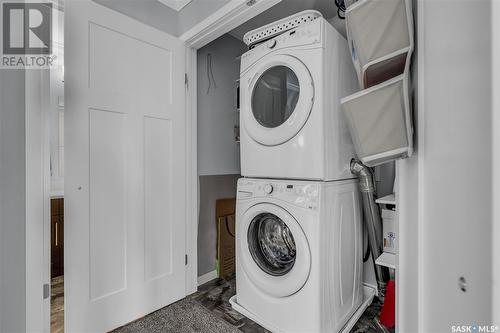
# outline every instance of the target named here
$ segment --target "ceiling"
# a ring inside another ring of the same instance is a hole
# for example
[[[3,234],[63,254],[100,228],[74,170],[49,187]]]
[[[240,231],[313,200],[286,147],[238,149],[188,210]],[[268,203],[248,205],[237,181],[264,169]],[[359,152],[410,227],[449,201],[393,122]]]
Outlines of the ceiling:
[[[158,1],[167,6],[177,11],[178,11],[182,10],[185,6],[191,2],[193,0],[158,0]]]
[[[326,18],[339,32],[345,36],[345,25],[344,20],[340,20],[337,16],[337,9],[334,0],[283,0],[281,2],[264,12],[241,25],[230,32],[231,35],[241,40],[242,40],[245,33],[280,19],[304,10],[313,9],[317,10],[322,13],[324,18]]]

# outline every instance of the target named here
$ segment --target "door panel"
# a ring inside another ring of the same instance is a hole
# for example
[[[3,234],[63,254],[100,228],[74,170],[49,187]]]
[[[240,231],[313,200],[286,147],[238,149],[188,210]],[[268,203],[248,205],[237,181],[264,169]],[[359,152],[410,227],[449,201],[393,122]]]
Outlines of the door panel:
[[[91,332],[109,331],[169,304],[185,296],[185,185],[186,177],[184,91],[184,45],[178,39],[90,1],[79,0],[66,2],[65,78],[66,110],[65,120],[66,176],[65,182],[66,218],[66,256],[65,261],[66,331]]]
[[[148,117],[144,117],[144,133],[145,140],[144,144],[145,158],[144,164],[145,168],[145,240],[146,244],[144,261],[145,265],[145,276],[146,280],[157,279],[172,273],[172,226],[173,220],[171,203],[172,199],[172,163],[174,159],[172,155],[172,132],[170,120]]]
[[[90,245],[90,299],[94,300],[120,291],[126,288],[126,192],[126,167],[125,114],[116,112],[90,109],[89,114],[90,121],[89,128],[89,136],[90,142],[89,157],[90,173],[89,177],[90,203],[89,207],[90,213],[90,233],[89,237]]]
[[[89,22],[90,43],[89,47],[90,61],[89,65],[90,69],[89,85],[92,88],[118,92],[133,91],[142,96],[146,102],[151,98],[159,98],[165,105],[172,103],[172,75],[169,75],[172,67],[172,50],[152,43],[146,40],[140,40],[131,35],[127,35],[125,31],[120,32]],[[151,84],[153,79],[158,84]],[[157,75],[160,73],[166,76]]]

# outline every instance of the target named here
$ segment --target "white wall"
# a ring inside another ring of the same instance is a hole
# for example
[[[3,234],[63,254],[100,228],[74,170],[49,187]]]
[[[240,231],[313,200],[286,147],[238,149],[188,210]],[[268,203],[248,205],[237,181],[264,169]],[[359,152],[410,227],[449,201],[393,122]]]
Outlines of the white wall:
[[[246,46],[240,41],[229,35],[224,35],[206,46],[198,50],[197,61],[197,88],[198,120],[198,175],[240,174],[240,152],[234,138],[234,126],[239,124],[239,116],[236,110],[237,84],[239,77],[240,63],[239,56],[245,52]],[[207,75],[207,56],[210,52],[212,60],[212,70],[217,87],[212,84],[209,92],[207,93],[209,83]]]
[[[418,24],[418,105],[416,119],[418,123],[418,150],[413,159],[399,162],[400,180],[400,241],[405,244],[400,247],[399,263],[400,267],[399,306],[406,312],[399,318],[401,332],[450,332],[452,325],[492,324],[491,242],[492,222],[491,178],[492,172],[491,150],[492,146],[491,122],[492,118],[491,91],[491,1],[469,1],[419,1]],[[466,278],[468,287],[465,293],[459,289],[458,281],[461,276]]]
[[[59,100],[61,97],[64,101],[64,87],[62,71],[62,67],[56,67],[51,69],[50,70],[50,145],[51,181],[51,191],[63,191],[64,187],[64,153],[63,149],[64,145],[63,135],[60,135],[59,127],[64,123],[64,107],[59,107]]]
[[[92,0],[96,2],[158,29],[168,33],[174,36],[179,36],[190,29],[229,2],[231,0],[194,0],[186,6],[179,12],[155,0]]]
[[[61,193],[64,189],[64,137],[63,132],[64,126],[64,73],[63,69],[64,63],[64,16],[62,12],[54,11],[54,16],[58,19],[57,32],[54,30],[53,45],[53,51],[57,56],[56,62],[50,70],[50,98],[49,102],[50,134],[50,157],[51,179],[51,191]],[[60,99],[62,99],[62,106],[60,106]]]
[[[419,81],[420,51],[420,36],[416,36],[420,23],[417,8],[417,0],[412,0],[415,29],[415,50],[413,56],[411,70],[413,105],[414,142],[415,148],[413,158],[397,161],[396,165],[399,181],[397,203],[399,218],[396,231],[400,236],[398,256],[398,270],[396,271],[398,284],[396,293],[397,299],[396,325],[400,332],[420,332],[419,321],[420,317],[419,300],[420,290],[419,279],[420,237],[419,233],[420,213],[419,181],[421,177],[419,173],[419,163],[422,162],[420,150],[421,137],[420,132],[420,123],[424,117],[420,113],[419,99],[422,95],[418,85]]]
[[[25,221],[25,103],[24,88],[25,84],[24,71],[0,69],[0,248],[0,315],[1,321],[0,332],[24,332],[26,325],[26,281]]]
[[[492,110],[494,110],[492,123],[493,133],[493,170],[498,170],[493,175],[493,191],[492,202],[496,203],[500,202],[500,175],[498,171],[500,168],[500,111],[500,80],[500,1],[493,2],[492,19],[492,43],[493,51],[492,58],[493,62],[492,79],[492,91],[497,93],[493,93],[493,103]],[[493,276],[493,306],[492,310],[493,316],[493,321],[497,326],[500,321],[500,230],[500,205],[493,203],[493,230],[492,234],[493,254],[492,258]]]

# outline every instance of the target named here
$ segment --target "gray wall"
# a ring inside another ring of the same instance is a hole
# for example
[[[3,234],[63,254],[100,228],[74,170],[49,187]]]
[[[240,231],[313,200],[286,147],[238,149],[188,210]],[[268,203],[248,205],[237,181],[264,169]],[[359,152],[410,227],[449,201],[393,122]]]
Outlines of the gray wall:
[[[25,260],[26,256],[25,247],[25,116],[24,71],[0,69],[0,319],[0,332],[21,332],[25,330],[26,314],[25,301],[26,297],[25,284]]]
[[[246,46],[240,41],[229,35],[224,35],[198,51],[198,93],[198,169],[200,185],[200,201],[198,239],[198,275],[200,276],[214,270],[216,262],[216,247],[217,233],[215,217],[215,204],[217,199],[236,197],[236,185],[240,170],[240,156],[239,147],[234,140],[234,125],[239,124],[238,114],[236,110],[236,82],[239,78],[240,61],[236,58],[246,51]],[[208,95],[207,60],[207,53],[212,54],[212,70],[217,86],[212,86]]]
[[[236,198],[237,181],[240,175],[223,175],[221,176],[203,176],[199,177],[199,193],[200,197],[199,210],[198,241],[198,275],[200,276],[212,271],[216,268],[216,243],[217,237],[215,205],[217,199],[232,198]]]
[[[388,195],[394,192],[395,167],[395,162],[389,162],[382,165],[375,167],[375,172],[374,174],[376,183],[377,197],[380,198],[384,196]]]
[[[224,35],[206,46],[198,50],[197,57],[197,92],[198,114],[198,175],[240,174],[240,150],[234,139],[234,126],[239,124],[239,115],[237,111],[237,80],[239,80],[240,64],[239,56],[246,51],[246,45],[229,35]],[[216,83],[216,87],[212,84],[209,92],[207,93],[209,85],[207,74],[207,54],[211,54],[212,71]]]

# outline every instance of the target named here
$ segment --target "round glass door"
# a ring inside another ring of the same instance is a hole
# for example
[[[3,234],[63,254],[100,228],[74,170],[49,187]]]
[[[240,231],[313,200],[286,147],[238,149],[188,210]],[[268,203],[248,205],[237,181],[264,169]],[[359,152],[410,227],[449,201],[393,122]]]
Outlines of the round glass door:
[[[271,203],[259,203],[248,208],[240,218],[237,230],[237,244],[239,255],[237,262],[242,267],[250,282],[268,295],[276,297],[286,297],[295,293],[302,288],[308,279],[311,267],[311,253],[306,235],[295,217],[282,207]]]
[[[241,95],[242,100],[241,109],[242,124],[251,138],[260,144],[270,146],[283,144],[298,134],[307,121],[312,109],[314,101],[314,86],[312,78],[308,69],[302,62],[293,56],[282,54],[265,57],[241,77],[242,86]]]
[[[265,272],[273,276],[282,276],[286,274],[293,268],[296,258],[296,247],[294,238],[291,231],[288,227],[280,218],[273,214],[269,213],[263,213],[256,216],[249,225],[247,237],[249,249],[253,259],[260,268]]]
[[[298,79],[295,73],[287,66],[280,65],[271,68],[265,71],[257,81],[254,88],[252,96],[252,111],[259,124],[267,128],[274,128],[279,126],[289,119],[294,111],[298,101],[300,92],[300,88]]]

